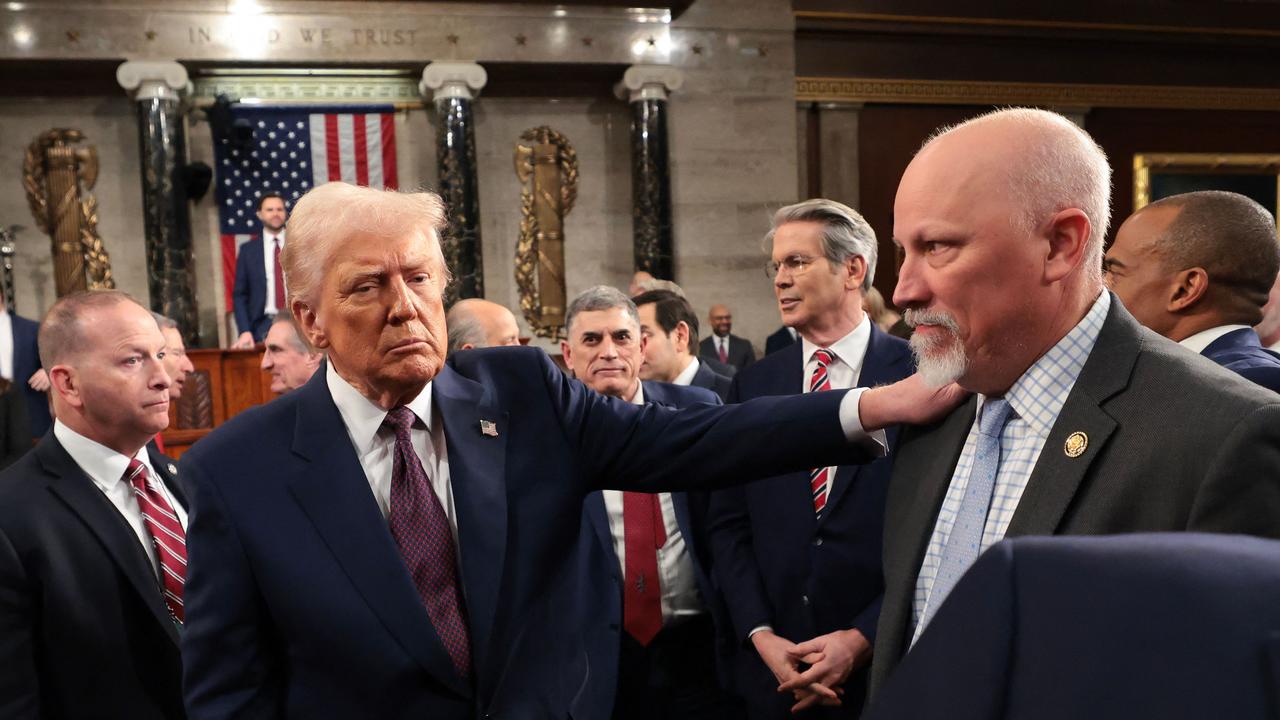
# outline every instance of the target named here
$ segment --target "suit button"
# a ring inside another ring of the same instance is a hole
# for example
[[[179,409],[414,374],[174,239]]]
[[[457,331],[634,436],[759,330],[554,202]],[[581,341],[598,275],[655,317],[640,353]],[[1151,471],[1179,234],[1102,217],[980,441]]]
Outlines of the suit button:
[[[822,546],[823,542],[823,537],[815,537],[812,542],[813,546],[818,547]]]
[[[809,606],[810,602],[809,597],[806,595],[802,595],[801,600],[803,605],[808,606]]]

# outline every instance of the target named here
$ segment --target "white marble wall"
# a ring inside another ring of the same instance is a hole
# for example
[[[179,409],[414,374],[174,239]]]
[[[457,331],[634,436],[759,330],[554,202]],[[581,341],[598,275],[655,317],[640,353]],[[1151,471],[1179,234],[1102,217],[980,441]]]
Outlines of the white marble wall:
[[[670,49],[640,52],[631,60],[670,63],[685,72],[685,86],[671,96],[669,121],[677,280],[683,285],[701,318],[716,301],[729,304],[735,314],[735,331],[762,348],[764,337],[779,325],[770,285],[761,270],[766,258],[759,244],[772,210],[797,199],[797,147],[791,7],[787,0],[700,0],[670,27]],[[475,104],[486,290],[489,298],[518,309],[512,260],[519,222],[519,183],[513,172],[512,151],[521,131],[545,123],[564,133],[577,148],[580,166],[579,199],[566,224],[567,283],[570,295],[599,282],[626,288],[632,266],[628,106],[615,98],[501,98],[481,96]],[[80,127],[99,148],[102,166],[98,188],[102,230],[120,288],[146,299],[136,122],[132,103],[114,86],[98,97],[50,100],[35,98],[16,99],[0,107],[0,168],[7,168],[11,192],[0,194],[0,222],[32,226],[18,173],[24,148],[40,131],[57,126]],[[211,192],[192,212],[201,331],[206,345],[226,336],[216,214]],[[435,186],[435,136],[428,106],[397,113],[398,153],[402,188]],[[54,299],[48,239],[31,229],[20,237],[17,303],[24,314],[40,315]],[[189,133],[189,158],[213,164],[208,125],[193,119]]]

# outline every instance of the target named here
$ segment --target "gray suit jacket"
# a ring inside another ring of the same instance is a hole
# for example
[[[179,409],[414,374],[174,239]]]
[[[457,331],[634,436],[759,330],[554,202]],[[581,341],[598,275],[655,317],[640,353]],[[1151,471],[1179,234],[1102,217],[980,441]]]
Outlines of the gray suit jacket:
[[[1139,326],[1114,296],[1109,314],[1092,351],[1047,440],[1006,535],[1087,535],[1188,530],[1280,537],[1280,397]],[[903,429],[888,495],[884,549],[885,593],[873,659],[871,693],[877,692],[907,650],[916,578],[947,488],[975,414],[976,399],[972,399],[935,425]],[[1082,455],[1071,459],[1063,450],[1068,435],[1085,432],[1089,442]]]

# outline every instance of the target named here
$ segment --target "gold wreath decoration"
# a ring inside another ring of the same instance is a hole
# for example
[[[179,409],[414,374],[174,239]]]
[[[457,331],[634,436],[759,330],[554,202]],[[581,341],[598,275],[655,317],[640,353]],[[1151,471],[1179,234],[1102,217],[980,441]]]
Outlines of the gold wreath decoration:
[[[520,297],[521,309],[526,320],[537,336],[559,339],[564,336],[564,328],[543,324],[539,312],[541,301],[536,279],[540,258],[537,241],[539,226],[534,210],[534,195],[531,180],[523,186],[521,192],[521,210],[522,218],[516,249],[515,278]],[[540,144],[554,144],[558,149],[560,180],[560,199],[561,217],[566,217],[576,203],[578,175],[578,164],[575,150],[564,135],[547,126],[539,126],[525,131],[519,138],[525,142]]]
[[[97,230],[98,214],[96,196],[86,191],[84,200],[76,201],[76,187],[72,187],[57,200],[53,214],[60,215],[65,208],[74,203],[79,214],[80,242],[83,255],[89,289],[114,289],[115,285],[111,268],[109,255]],[[66,128],[55,128],[42,134],[26,148],[23,164],[23,184],[33,217],[40,231],[51,234],[49,200],[46,196],[44,158],[47,149],[58,144],[72,144],[83,141],[86,137],[80,130]],[[96,184],[98,170],[95,152],[90,147],[92,161],[79,165],[78,176],[87,191]]]

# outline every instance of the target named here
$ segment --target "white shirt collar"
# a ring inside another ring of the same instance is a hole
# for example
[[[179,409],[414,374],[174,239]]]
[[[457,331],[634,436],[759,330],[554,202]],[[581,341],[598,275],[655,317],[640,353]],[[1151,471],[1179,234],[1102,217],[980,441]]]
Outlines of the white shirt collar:
[[[845,336],[828,347],[839,360],[852,367],[860,367],[862,360],[866,353],[870,335],[870,324],[869,317],[864,312],[862,322]],[[802,355],[803,363],[807,366],[813,355],[821,346],[815,344],[802,336]]]
[[[643,387],[643,383],[641,382],[637,384],[637,389],[630,402],[636,405],[642,405],[645,403]]]
[[[1232,324],[1219,326],[1201,331],[1180,341],[1179,344],[1198,354],[1203,352],[1208,346],[1225,334],[1241,329],[1246,329],[1250,327],[1242,324]]]
[[[331,362],[326,362],[326,382],[332,398],[339,411],[350,438],[358,454],[362,456],[371,450],[375,437],[388,412],[365,397],[337,373]],[[432,428],[432,384],[430,381],[419,394],[407,405],[427,427],[429,432]]]
[[[117,483],[122,482],[131,460],[136,458],[146,466],[150,477],[155,478],[154,469],[151,465],[145,445],[131,458],[86,437],[71,429],[60,420],[54,420],[54,434],[58,441],[76,463],[104,493],[108,493]]]
[[[286,236],[286,229],[282,228],[278,233],[272,233],[264,228],[262,231],[262,236],[264,240],[264,244],[271,245],[273,238],[278,238],[282,247],[287,243]]]
[[[673,379],[672,384],[686,386],[690,385],[700,365],[698,358],[692,357],[689,364],[677,377]]]

